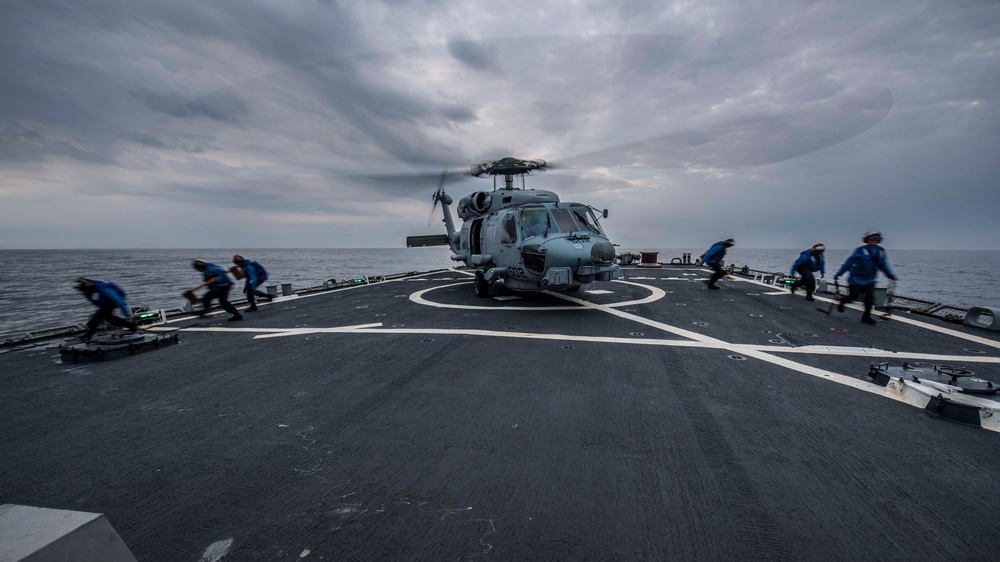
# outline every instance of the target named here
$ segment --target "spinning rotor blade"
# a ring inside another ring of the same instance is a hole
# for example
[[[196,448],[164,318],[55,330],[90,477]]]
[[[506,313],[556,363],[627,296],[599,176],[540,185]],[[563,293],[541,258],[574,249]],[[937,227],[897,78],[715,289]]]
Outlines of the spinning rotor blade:
[[[441,173],[439,177],[438,187],[432,196],[433,202],[431,211],[428,220],[427,228],[431,227],[433,216],[438,204],[444,195],[444,187],[449,175],[446,167]]]

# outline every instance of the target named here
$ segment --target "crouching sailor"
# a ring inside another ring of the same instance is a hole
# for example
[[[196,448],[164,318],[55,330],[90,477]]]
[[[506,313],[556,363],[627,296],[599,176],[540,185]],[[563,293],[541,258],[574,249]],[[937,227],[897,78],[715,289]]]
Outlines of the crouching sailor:
[[[83,296],[98,308],[88,321],[86,333],[81,338],[85,341],[89,341],[99,325],[103,322],[128,329],[132,332],[136,332],[139,328],[135,323],[129,320],[132,313],[125,300],[125,291],[114,282],[79,277],[74,280],[72,286],[82,292]],[[122,318],[116,317],[113,312],[117,308],[121,312]]]
[[[820,271],[821,277],[825,276],[825,262],[824,258],[825,246],[822,244],[815,244],[809,249],[802,252],[792,266],[790,275],[794,277],[795,273],[799,273],[802,277],[790,286],[790,291],[794,294],[797,287],[804,287],[806,291],[806,301],[814,301],[813,293],[816,285],[814,271]]]
[[[247,299],[249,306],[246,311],[254,311],[258,310],[254,297],[266,299],[269,303],[274,298],[270,296],[271,295],[255,290],[268,279],[268,274],[262,265],[255,261],[244,258],[241,254],[233,255],[233,263],[237,266],[242,269],[245,280],[245,285],[243,291],[247,295]]]
[[[703,264],[713,269],[713,274],[708,282],[708,289],[720,289],[715,283],[727,274],[722,266],[722,262],[726,254],[726,249],[734,246],[734,239],[730,238],[723,241],[717,242],[700,257]]]
[[[209,287],[202,299],[203,308],[198,314],[203,317],[211,307],[211,301],[217,299],[221,307],[232,315],[227,321],[238,321],[244,318],[227,299],[233,283],[226,273],[220,266],[199,259],[192,262],[193,269],[203,273],[204,282],[190,290],[194,292],[203,287]]]

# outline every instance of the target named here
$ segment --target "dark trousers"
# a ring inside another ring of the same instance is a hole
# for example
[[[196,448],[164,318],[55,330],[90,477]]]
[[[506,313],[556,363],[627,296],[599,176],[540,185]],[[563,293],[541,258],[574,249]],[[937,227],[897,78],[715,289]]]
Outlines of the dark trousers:
[[[811,269],[809,269],[808,265],[802,264],[796,271],[802,276],[792,285],[792,289],[795,289],[799,287],[805,287],[807,297],[812,297],[816,284],[814,275]]]
[[[231,314],[237,314],[237,310],[228,300],[228,295],[232,285],[218,287],[210,285],[207,291],[202,298],[203,309],[203,313],[208,312],[211,307],[211,301],[217,299],[220,305],[223,309]]]
[[[714,273],[708,282],[711,287],[713,285],[726,274],[720,262],[716,262],[709,266],[714,270]]]
[[[246,293],[247,301],[251,309],[256,307],[255,297],[264,299],[270,301],[271,297],[267,294],[256,290],[256,288],[265,281],[264,280],[252,285],[248,281],[245,285],[244,292]]]
[[[116,308],[116,304],[110,302],[99,305],[98,309],[90,318],[87,325],[87,330],[83,338],[89,340],[102,322],[106,322],[115,326],[126,328],[134,331],[138,329],[134,323],[128,320],[114,316],[113,312]]]
[[[864,312],[863,317],[870,317],[874,304],[874,294],[875,282],[863,285],[849,284],[849,295],[840,298],[840,304],[847,304],[859,299],[863,294],[864,298]]]

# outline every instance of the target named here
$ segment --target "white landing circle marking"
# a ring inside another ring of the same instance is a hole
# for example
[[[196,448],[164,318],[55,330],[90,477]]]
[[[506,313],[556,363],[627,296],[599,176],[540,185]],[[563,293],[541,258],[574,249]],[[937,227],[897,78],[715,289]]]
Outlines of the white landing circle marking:
[[[426,299],[424,295],[429,292],[459,285],[464,286],[469,285],[464,282],[425,289],[411,294],[409,299],[416,304],[440,308],[475,310],[506,311],[514,310],[521,311],[581,310],[581,305],[561,306],[504,306],[500,307],[492,306],[466,305],[438,303]],[[602,305],[609,308],[617,308],[650,303],[665,297],[665,292],[658,288],[647,285],[618,280],[612,282],[636,286],[649,291],[650,295],[642,299]],[[559,293],[544,292],[558,296]]]

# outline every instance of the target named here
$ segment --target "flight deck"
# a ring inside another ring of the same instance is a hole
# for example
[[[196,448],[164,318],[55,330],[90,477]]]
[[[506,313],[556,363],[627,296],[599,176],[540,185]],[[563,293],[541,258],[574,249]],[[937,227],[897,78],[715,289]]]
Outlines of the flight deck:
[[[514,292],[494,286],[486,299],[475,296],[472,272],[450,269],[365,285],[279,298],[236,323],[223,314],[175,317],[147,333],[176,335],[176,344],[133,356],[81,364],[61,361],[58,339],[0,354],[4,386],[0,502],[103,513],[138,560],[288,560],[937,559],[993,559],[995,547],[1000,438],[989,406],[975,406],[979,423],[956,423],[920,402],[925,393],[948,394],[955,404],[970,400],[941,386],[870,377],[872,365],[951,366],[1000,386],[1000,337],[988,331],[905,313],[876,314],[877,326],[862,325],[856,304],[842,314],[821,314],[827,304],[747,279],[723,280],[719,291],[705,290],[708,270],[690,265],[656,268],[623,267],[621,280],[588,284],[576,292]]]

